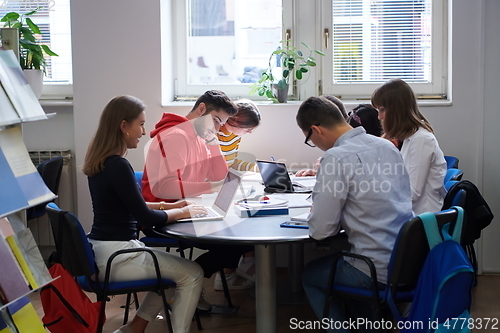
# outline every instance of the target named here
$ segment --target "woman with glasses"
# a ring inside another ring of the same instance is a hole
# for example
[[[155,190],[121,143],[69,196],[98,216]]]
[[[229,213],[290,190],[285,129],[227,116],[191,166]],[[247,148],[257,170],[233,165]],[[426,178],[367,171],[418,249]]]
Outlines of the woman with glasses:
[[[446,172],[446,162],[442,151],[434,134],[432,126],[419,110],[414,92],[406,82],[400,79],[391,79],[373,92],[371,99],[372,105],[377,108],[384,132],[383,137],[392,141],[397,140],[405,165],[410,177],[413,210],[416,215],[425,212],[436,212],[441,210],[445,193],[444,184],[444,179]]]
[[[217,135],[222,153],[224,156],[229,168],[241,171],[257,171],[257,167],[255,162],[250,162],[239,159],[239,148],[241,141],[241,137],[246,134],[252,133],[255,128],[260,124],[261,117],[258,109],[254,103],[249,100],[243,99],[235,102],[237,113],[229,118],[225,124],[219,130]]]

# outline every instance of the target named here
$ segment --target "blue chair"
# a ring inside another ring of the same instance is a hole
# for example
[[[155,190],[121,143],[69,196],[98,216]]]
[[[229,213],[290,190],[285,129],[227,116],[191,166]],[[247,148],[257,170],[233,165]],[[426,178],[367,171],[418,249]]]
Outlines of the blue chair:
[[[99,273],[96,268],[96,264],[91,246],[81,225],[77,218],[70,212],[61,210],[55,203],[50,203],[46,206],[46,210],[49,217],[54,235],[56,250],[59,255],[63,267],[71,273],[76,279],[81,288],[85,291],[95,293],[99,302],[103,300],[99,320],[98,333],[101,333],[105,318],[105,307],[108,296],[129,294],[138,292],[153,291],[162,296],[166,317],[167,324],[170,332],[173,332],[170,319],[168,315],[170,308],[165,295],[164,290],[168,288],[176,288],[175,282],[161,277],[160,271],[157,259],[153,251],[146,248],[127,249],[116,251],[108,260],[104,274],[104,279],[102,272]],[[156,273],[156,278],[150,279],[119,282],[109,282],[112,261],[120,255],[132,252],[145,252],[152,256]],[[129,303],[127,301],[125,311],[128,318]]]
[[[445,184],[450,181],[457,181],[461,180],[463,176],[463,172],[459,169],[454,168],[450,168],[449,170],[448,168],[444,179],[444,184]]]
[[[445,160],[446,160],[447,166],[448,169],[453,168],[457,169],[458,168],[459,160],[458,158],[451,156],[444,156]]]
[[[383,310],[388,308],[387,300],[391,297],[395,304],[412,302],[419,275],[427,256],[429,249],[426,234],[421,220],[418,216],[411,219],[404,224],[398,233],[388,266],[388,281],[378,281],[375,267],[371,259],[363,256],[347,252],[338,253],[332,262],[328,283],[325,288],[326,297],[324,305],[323,317],[327,319],[331,300],[336,297],[368,301],[373,303],[374,312],[380,322],[383,317]],[[356,258],[362,260],[368,265],[372,281],[371,289],[366,289],[337,285],[333,283],[335,279],[336,265],[339,258],[344,256]],[[434,213],[440,227],[447,223],[454,223],[457,217],[457,211],[453,209]],[[383,283],[385,287],[380,289],[378,283]]]

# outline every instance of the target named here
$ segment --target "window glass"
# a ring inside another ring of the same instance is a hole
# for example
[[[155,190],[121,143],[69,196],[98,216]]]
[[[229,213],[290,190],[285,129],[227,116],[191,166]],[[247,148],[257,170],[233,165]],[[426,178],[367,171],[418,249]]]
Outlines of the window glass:
[[[260,77],[261,71],[268,66],[269,55],[278,47],[282,34],[282,13],[281,0],[188,0],[188,39],[187,43],[188,63],[188,84],[235,84],[256,82]]]
[[[44,78],[44,83],[49,84],[72,84],[71,40],[69,0],[30,0],[26,1],[18,0],[0,0],[0,18],[9,12],[16,12],[20,14],[24,14],[37,9],[37,14],[30,16],[34,23],[38,25],[42,33],[42,43],[48,45],[59,57],[50,57],[46,56],[47,65],[46,74]],[[1,27],[4,27],[2,22]]]
[[[383,82],[392,78],[400,78],[410,82],[428,82],[432,80],[431,74],[432,42],[431,33],[432,29],[431,0],[406,1],[396,0],[373,1],[369,0],[333,0],[333,30],[333,81],[338,83],[347,82]]]

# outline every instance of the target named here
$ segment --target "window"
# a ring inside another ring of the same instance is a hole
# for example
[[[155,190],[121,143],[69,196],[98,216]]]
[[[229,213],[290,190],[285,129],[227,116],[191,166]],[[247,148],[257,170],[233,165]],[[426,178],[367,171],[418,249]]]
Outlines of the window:
[[[46,57],[47,63],[47,67],[42,98],[61,98],[72,95],[71,33],[70,26],[70,0],[0,0],[0,17],[3,17],[6,13],[14,11],[21,14],[36,10],[38,12],[30,17],[40,28],[42,32],[42,42],[50,46],[53,51],[59,55],[58,57]]]
[[[344,98],[354,98],[366,96],[382,83],[392,78],[401,78],[410,84],[417,95],[436,95],[442,97],[446,95],[445,84],[446,70],[445,56],[447,51],[444,42],[443,1],[431,0],[382,0],[378,1],[368,0],[334,0],[324,2],[324,7],[329,9],[324,11],[323,20],[331,35],[331,45],[325,52],[331,61],[325,61],[322,80],[324,92],[342,96]]]
[[[249,97],[255,100],[258,96],[248,96],[249,85],[260,77],[260,71],[268,66],[269,56],[279,45],[287,30],[291,31],[291,42],[297,46],[302,42],[325,53],[325,57],[317,57],[318,66],[309,73],[309,77],[300,81],[300,85],[289,92],[297,99],[320,93],[339,95],[344,99],[369,98],[373,90],[388,79],[398,77],[407,81],[418,95],[439,98],[447,96],[447,28],[447,0],[314,0],[304,1],[282,0],[175,0],[173,15],[175,31],[174,80],[175,95],[179,99],[198,96],[208,89],[221,89],[232,97]]]

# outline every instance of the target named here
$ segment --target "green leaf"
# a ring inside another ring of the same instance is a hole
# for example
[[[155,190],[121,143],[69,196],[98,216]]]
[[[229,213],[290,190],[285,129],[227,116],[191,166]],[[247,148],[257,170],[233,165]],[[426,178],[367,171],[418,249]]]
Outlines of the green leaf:
[[[299,72],[306,73],[309,71],[307,67],[302,67],[299,69],[301,71]]]
[[[11,21],[15,21],[19,19],[20,15],[18,13],[14,12],[10,12],[6,14],[5,14],[0,21],[3,22]]]
[[[41,46],[43,50],[44,50],[47,55],[52,56],[58,56],[58,54],[57,54],[50,49],[47,45],[42,44]]]
[[[312,49],[306,44],[307,43],[302,42],[300,43],[303,45],[310,50]]]
[[[297,53],[299,54],[297,55],[303,56],[302,50],[301,52],[300,49]]]
[[[316,63],[312,61],[308,60],[306,64],[309,66],[314,67],[316,66]]]
[[[19,30],[22,26],[22,23],[17,21],[12,21],[9,23],[16,22],[10,26],[13,28],[19,28]]]
[[[322,52],[318,50],[314,50],[314,52],[320,55],[324,56],[326,55]]]
[[[295,61],[293,60],[289,60],[286,67],[288,67],[289,70],[293,70],[295,66]]]
[[[250,90],[249,95],[253,95],[253,94],[257,93],[258,89],[259,91],[260,86],[258,84],[254,83],[255,84],[250,85]]]
[[[283,78],[287,78],[289,75],[289,71],[288,69],[284,69],[282,74]]]
[[[278,81],[278,89],[282,90],[286,88],[287,83],[285,79],[282,79]]]
[[[37,10],[32,11],[25,14],[23,15],[28,16],[29,16],[34,14],[38,12],[36,11],[42,7],[38,7]]]
[[[299,68],[297,71],[296,69],[295,75],[298,80],[301,80],[302,78],[302,72]]]
[[[20,36],[21,34],[23,38],[23,39],[28,40],[34,42],[36,42],[36,38],[35,37],[32,33],[30,29],[25,27],[19,27]]]
[[[39,28],[30,18],[26,18],[26,22],[29,27],[30,27],[33,32],[34,33],[38,34],[42,34]]]
[[[266,93],[266,95],[267,97],[273,99],[271,98],[275,98],[271,90],[267,90]]]

